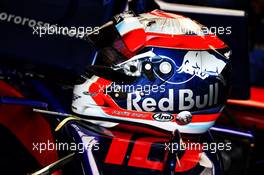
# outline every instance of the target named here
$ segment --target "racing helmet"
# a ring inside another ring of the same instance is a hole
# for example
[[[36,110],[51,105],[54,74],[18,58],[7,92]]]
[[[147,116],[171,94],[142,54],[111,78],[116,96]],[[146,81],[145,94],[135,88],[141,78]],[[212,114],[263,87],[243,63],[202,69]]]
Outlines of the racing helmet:
[[[212,126],[219,115],[226,101],[229,88],[229,79],[231,67],[230,60],[231,51],[228,46],[206,27],[191,19],[183,16],[158,10],[155,10],[148,13],[144,13],[137,16],[130,11],[115,16],[113,20],[104,25],[95,33],[89,34],[83,38],[93,45],[96,50],[95,57],[91,59],[91,64],[87,68],[85,74],[80,77],[75,86],[72,107],[72,111],[102,125],[109,127],[117,126],[119,122],[133,122],[156,127],[164,130],[171,131],[177,129],[184,133],[202,133],[208,130]],[[107,122],[97,121],[105,119],[112,122]]]

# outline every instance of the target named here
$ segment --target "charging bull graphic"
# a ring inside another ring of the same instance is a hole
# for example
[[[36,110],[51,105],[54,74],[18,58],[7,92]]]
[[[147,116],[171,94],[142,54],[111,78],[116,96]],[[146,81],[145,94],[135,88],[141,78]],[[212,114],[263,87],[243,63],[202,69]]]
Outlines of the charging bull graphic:
[[[226,64],[225,62],[217,58],[213,55],[211,54],[207,51],[189,51],[184,57],[182,64],[178,69],[177,72],[180,73],[187,73],[193,75],[195,75],[202,79],[204,79],[210,76],[211,75],[217,76],[221,73],[224,68]]]

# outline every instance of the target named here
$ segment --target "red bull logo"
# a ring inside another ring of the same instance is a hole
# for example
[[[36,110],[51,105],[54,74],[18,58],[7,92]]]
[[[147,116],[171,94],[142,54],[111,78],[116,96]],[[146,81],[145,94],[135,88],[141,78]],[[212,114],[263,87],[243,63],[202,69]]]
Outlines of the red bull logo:
[[[204,79],[210,76],[211,75],[217,76],[221,73],[224,68],[226,64],[225,62],[217,58],[213,55],[211,54],[207,51],[189,51],[184,57],[182,64],[177,71],[179,72],[177,73],[185,73],[193,75],[198,77],[202,79]]]

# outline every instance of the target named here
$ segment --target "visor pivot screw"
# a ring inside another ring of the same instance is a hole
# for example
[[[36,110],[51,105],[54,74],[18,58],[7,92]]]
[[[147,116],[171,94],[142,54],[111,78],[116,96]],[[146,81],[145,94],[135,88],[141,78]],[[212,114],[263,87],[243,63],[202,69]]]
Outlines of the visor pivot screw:
[[[172,68],[171,64],[169,62],[165,61],[166,62],[162,62],[159,67],[160,72],[164,74],[167,74],[171,72]]]
[[[192,114],[188,111],[183,111],[179,113],[176,117],[176,123],[180,125],[186,125],[190,123],[191,123],[192,119]]]

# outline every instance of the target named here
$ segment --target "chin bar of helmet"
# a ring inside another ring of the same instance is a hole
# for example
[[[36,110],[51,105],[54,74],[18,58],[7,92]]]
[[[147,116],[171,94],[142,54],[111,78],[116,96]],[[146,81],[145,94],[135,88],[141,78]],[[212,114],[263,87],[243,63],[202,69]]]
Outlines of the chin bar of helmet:
[[[193,113],[193,114],[188,111],[183,111],[177,114],[171,114],[167,112],[144,112],[132,110],[128,110],[116,107],[110,107],[96,106],[91,105],[80,108],[73,108],[73,112],[79,116],[96,124],[104,124],[100,121],[116,123],[116,125],[110,124],[104,127],[113,127],[119,124],[119,123],[124,124],[131,124],[136,126],[140,126],[164,132],[171,132],[177,129],[182,133],[200,134],[206,132],[214,123],[220,114],[219,111],[212,114],[203,113],[199,114]]]
[[[97,126],[97,125],[102,126],[104,127],[102,128],[109,128],[108,124],[112,125],[112,127],[117,125],[120,124],[127,124],[151,129],[155,131],[159,131],[159,132],[164,134],[168,133],[169,134],[174,131],[180,127],[184,127],[184,125],[186,125],[191,122],[191,118],[192,116],[190,112],[185,111],[177,115],[173,115],[166,113],[158,113],[144,112],[153,120],[143,120],[139,118],[142,117],[142,112],[132,111],[125,110],[123,111],[114,110],[113,113],[115,113],[122,112],[126,114],[125,117],[103,117],[99,115],[97,116],[95,115],[89,116],[78,114],[73,115],[71,114],[63,114],[52,111],[33,109],[36,113],[37,112],[54,115],[64,117],[64,118],[55,130],[59,130],[63,126],[70,121],[88,122],[90,124]],[[131,114],[132,116],[137,115],[139,115],[133,119],[127,117],[127,114]],[[169,120],[168,122],[162,121],[156,121],[158,120],[162,120],[164,119]],[[169,123],[170,127],[171,128],[166,128],[166,127]],[[179,131],[181,132],[180,128]],[[169,117],[174,117],[172,118]]]

